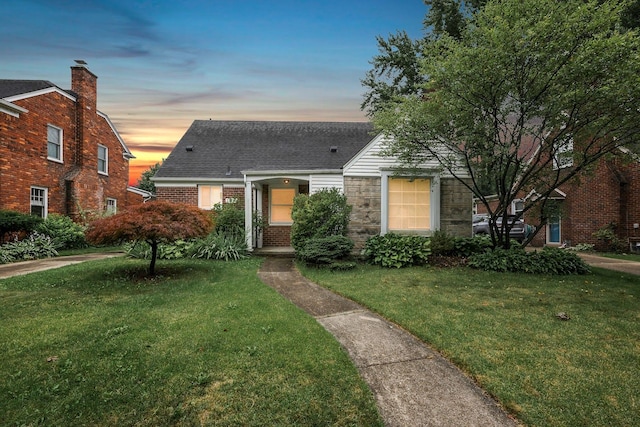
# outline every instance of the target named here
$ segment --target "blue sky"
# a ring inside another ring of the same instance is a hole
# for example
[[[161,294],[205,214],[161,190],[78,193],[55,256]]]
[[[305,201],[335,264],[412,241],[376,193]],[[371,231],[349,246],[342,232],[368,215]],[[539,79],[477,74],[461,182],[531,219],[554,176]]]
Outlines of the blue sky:
[[[371,67],[369,62],[377,52],[376,35],[386,36],[404,29],[414,38],[422,37],[422,22],[427,9],[422,0],[296,0],[261,1],[223,0],[174,1],[160,0],[14,0],[1,2],[0,8],[3,24],[0,28],[0,78],[49,80],[65,89],[70,87],[70,67],[75,59],[84,59],[98,78],[98,108],[109,116],[138,159],[131,162],[133,176],[165,157],[194,119],[251,120],[360,121],[367,120],[360,108],[364,91],[360,81]]]

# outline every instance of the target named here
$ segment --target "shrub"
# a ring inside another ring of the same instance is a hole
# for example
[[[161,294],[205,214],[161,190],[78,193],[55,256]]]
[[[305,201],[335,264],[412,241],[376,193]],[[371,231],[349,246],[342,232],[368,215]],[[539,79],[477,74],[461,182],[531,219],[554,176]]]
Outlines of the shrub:
[[[455,255],[467,258],[473,254],[482,253],[490,250],[493,246],[490,236],[484,235],[480,236],[461,238],[459,237],[454,239],[454,248],[453,253]]]
[[[527,252],[520,248],[506,250],[500,248],[495,250],[473,255],[469,259],[468,265],[474,268],[490,271],[503,272],[511,272],[537,274],[552,274],[556,275],[585,274],[589,272],[589,268],[581,258],[572,252],[557,248],[545,248],[541,251]]]
[[[621,253],[627,250],[627,245],[625,241],[617,236],[615,232],[617,226],[614,222],[602,227],[592,234],[593,236],[602,243],[602,249],[609,252]]]
[[[34,232],[29,235],[26,239],[13,241],[0,246],[0,263],[7,263],[26,260],[30,260],[53,257],[57,256],[58,254],[50,238],[47,236]]]
[[[42,218],[32,215],[9,210],[0,210],[0,244],[4,242],[4,237],[6,233],[17,232],[24,232],[29,233],[34,230],[41,221],[42,223]]]
[[[207,259],[214,259],[228,261],[238,260],[248,257],[248,251],[245,234],[227,234],[223,232],[214,232],[203,239],[196,241],[191,251],[192,258]]]
[[[408,235],[401,235],[393,233],[389,233],[381,236],[373,236],[366,241],[363,253],[367,261],[375,265],[380,265],[388,268],[392,267],[399,268],[414,265],[423,265],[427,263],[430,252],[430,242],[428,238],[420,236]]]
[[[215,225],[215,230],[220,233],[231,235],[243,234],[245,233],[244,214],[244,210],[238,207],[238,203],[218,203],[213,208],[212,213]]]
[[[455,248],[456,238],[443,230],[436,230],[429,239],[430,241],[430,246],[431,254],[437,256],[449,256],[455,254]]]
[[[304,248],[305,243],[312,238],[320,238],[339,235],[346,236],[352,206],[347,204],[347,198],[336,188],[331,189],[324,189],[311,195],[299,195],[294,198],[292,213],[291,243],[296,253]]]
[[[308,264],[321,265],[331,265],[337,260],[342,259],[349,255],[354,246],[354,242],[346,236],[334,235],[336,236],[316,237],[307,240],[302,248],[296,252],[297,257]]]
[[[56,250],[67,249],[74,249],[86,247],[87,243],[85,239],[85,227],[74,222],[70,217],[53,213],[48,215],[46,219],[37,225],[36,230],[40,233],[50,237]]]

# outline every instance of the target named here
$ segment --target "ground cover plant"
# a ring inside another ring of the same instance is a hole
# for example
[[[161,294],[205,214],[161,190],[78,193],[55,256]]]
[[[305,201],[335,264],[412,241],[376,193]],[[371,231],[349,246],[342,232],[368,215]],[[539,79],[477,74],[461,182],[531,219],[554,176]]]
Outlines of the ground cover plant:
[[[288,425],[382,426],[371,393],[338,343],[317,322],[260,282],[255,273],[261,260],[254,258],[232,263],[189,259],[159,262],[155,277],[146,276],[147,261],[122,257],[86,263],[0,281],[0,394],[1,425],[188,426],[237,426]]]
[[[414,267],[402,269],[387,269],[369,265],[359,265],[354,271],[332,272],[300,267],[304,274],[317,283],[355,300],[397,323],[436,348],[473,377],[481,386],[498,399],[507,410],[528,426],[640,426],[640,377],[636,374],[640,361],[640,277],[598,269],[588,275],[559,276],[485,272],[464,267],[444,269],[431,267]]]

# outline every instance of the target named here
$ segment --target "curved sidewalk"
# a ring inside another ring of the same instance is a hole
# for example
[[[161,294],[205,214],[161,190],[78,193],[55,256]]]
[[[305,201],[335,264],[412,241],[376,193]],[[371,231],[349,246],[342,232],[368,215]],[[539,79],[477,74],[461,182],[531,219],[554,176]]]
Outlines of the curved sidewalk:
[[[372,390],[385,425],[390,427],[427,426],[512,426],[518,425],[490,397],[451,363],[410,334],[352,301],[339,296],[307,280],[295,269],[292,258],[272,258],[266,258],[258,274],[261,280],[317,319],[343,346]]]
[[[28,273],[58,268],[87,261],[122,256],[124,253],[114,252],[112,253],[95,253],[67,256],[40,259],[36,260],[18,262],[0,265],[0,279],[20,275],[28,274]]]

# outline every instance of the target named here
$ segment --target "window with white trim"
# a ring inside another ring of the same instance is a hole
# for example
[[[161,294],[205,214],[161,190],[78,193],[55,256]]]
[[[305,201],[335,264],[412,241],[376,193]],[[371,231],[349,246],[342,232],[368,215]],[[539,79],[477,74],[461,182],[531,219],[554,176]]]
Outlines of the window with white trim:
[[[553,165],[554,169],[556,170],[573,166],[573,138],[569,135],[564,140],[558,141],[557,140],[554,152]]]
[[[46,218],[47,214],[48,202],[47,198],[48,194],[48,190],[46,188],[36,187],[31,187],[30,192],[30,213],[33,215],[38,216],[42,218]]]
[[[270,210],[269,208],[270,216],[270,224],[281,225],[289,225],[293,223],[291,214],[293,205],[293,200],[296,194],[296,188],[270,188]]]
[[[62,129],[52,125],[47,125],[47,159],[59,162],[63,162],[63,133]]]
[[[521,199],[516,199],[512,201],[512,214],[515,215],[519,215],[524,209],[524,201]]]
[[[202,209],[209,210],[213,209],[216,204],[222,203],[222,185],[198,185],[198,207]]]
[[[388,183],[388,231],[424,231],[431,230],[431,180],[427,178],[418,178],[412,179],[396,177],[390,177]]]
[[[107,175],[108,173],[108,148],[105,146],[99,144],[98,147],[98,172],[101,174]]]
[[[111,198],[107,198],[106,201],[106,214],[108,215],[112,215],[116,213],[117,213],[117,199]]]

